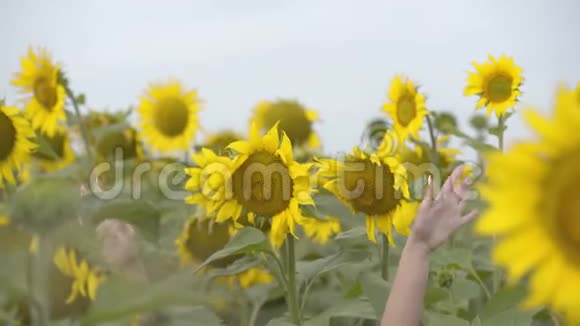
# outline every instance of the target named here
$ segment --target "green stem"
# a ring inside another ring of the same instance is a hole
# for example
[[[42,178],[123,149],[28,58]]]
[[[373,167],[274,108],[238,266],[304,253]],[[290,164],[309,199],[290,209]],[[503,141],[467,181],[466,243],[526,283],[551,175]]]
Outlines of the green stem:
[[[248,303],[245,299],[240,300],[240,322],[242,326],[249,326],[250,324],[250,313]]]
[[[499,150],[502,152],[504,151],[504,132],[506,119],[504,114],[500,116],[498,116],[498,134],[497,132]],[[501,269],[496,269],[493,273],[493,289],[497,292],[501,286],[503,281],[502,282],[503,277]],[[497,240],[494,235],[493,242],[496,246]]]
[[[433,153],[432,152],[433,163],[438,166],[439,164],[439,156],[437,150],[437,138],[436,140],[434,125],[430,115],[428,115],[430,114],[426,115],[426,119],[428,127],[431,143],[431,145]]]
[[[94,162],[92,153],[90,145],[88,128],[83,122],[79,107],[73,92],[69,87],[65,88],[67,96],[70,100],[72,102],[76,117],[77,117],[77,121],[80,127],[82,136],[86,151],[86,154],[89,162],[89,166],[92,166]]]
[[[261,302],[259,303],[255,303],[252,305],[252,309],[249,322],[249,326],[255,326],[257,320],[261,307],[264,304]]]
[[[432,120],[430,115],[426,115],[426,119],[428,127],[431,143],[432,147],[435,152],[437,151],[437,143],[435,135],[435,132]]]
[[[470,273],[479,284],[483,291],[487,299],[487,300],[491,299],[491,294],[489,290],[477,272],[473,267],[474,266],[470,266]]]
[[[503,151],[504,147],[504,135],[505,123],[505,119],[504,115],[498,117],[498,144],[500,151],[504,152]]]
[[[383,233],[382,236],[382,248],[381,253],[382,251],[381,268],[381,275],[383,279],[383,280],[388,281],[389,277],[389,244],[387,236],[386,237]]]
[[[297,290],[296,277],[296,269],[295,250],[294,239],[292,235],[288,234],[286,243],[287,255],[287,271],[288,273],[287,278],[288,282],[287,295],[287,299],[290,313],[293,323],[297,325],[301,325],[300,315],[299,311],[298,302]]]

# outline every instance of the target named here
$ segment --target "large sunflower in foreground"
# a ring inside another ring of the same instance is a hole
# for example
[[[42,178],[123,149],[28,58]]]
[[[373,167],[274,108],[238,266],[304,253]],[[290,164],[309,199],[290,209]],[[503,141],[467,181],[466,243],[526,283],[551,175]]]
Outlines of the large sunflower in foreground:
[[[521,93],[520,88],[523,81],[522,72],[522,68],[516,65],[513,58],[502,55],[497,61],[492,55],[488,55],[489,61],[482,63],[473,62],[476,71],[469,73],[466,86],[464,92],[465,96],[476,95],[480,97],[477,103],[476,108],[486,107],[488,117],[493,111],[499,117],[505,114],[509,109],[514,107]]]
[[[56,157],[48,156],[39,152],[35,153],[35,156],[38,160],[39,165],[45,172],[52,172],[60,170],[69,166],[74,162],[76,158],[71,145],[70,139],[66,131],[61,129],[56,132],[53,137],[45,137],[47,143],[51,148]]]
[[[394,245],[392,234],[393,220],[398,212],[404,213],[409,210],[399,210],[405,198],[409,198],[409,191],[406,179],[406,170],[395,156],[380,156],[376,154],[366,154],[355,147],[352,153],[348,155],[342,160],[324,159],[320,160],[322,166],[319,172],[320,177],[325,180],[324,187],[335,195],[349,207],[355,213],[362,213],[366,215],[367,232],[369,240],[376,242],[375,228],[388,237],[390,244]]]
[[[25,118],[21,117],[17,108],[3,106],[0,102],[0,137],[2,140],[0,143],[0,187],[2,189],[5,179],[8,183],[15,184],[16,180],[14,175],[14,171],[21,172],[24,163],[29,161],[31,152],[35,149],[36,145],[29,140],[35,137],[34,132]]]
[[[178,81],[170,81],[165,83],[152,84],[141,99],[138,109],[141,130],[140,135],[144,140],[144,142],[150,145],[153,150],[165,153],[188,150],[195,137],[195,134],[198,128],[198,112],[200,109],[200,102],[196,90],[186,90]]]
[[[213,169],[189,169],[185,172],[192,176],[185,189],[196,192],[186,200],[190,203],[198,203],[210,211],[216,211],[216,222],[232,221],[235,226],[245,210],[248,222],[255,221],[257,217],[266,218],[270,226],[270,242],[277,247],[282,245],[288,233],[295,235],[295,224],[301,224],[304,219],[300,205],[314,205],[311,195],[313,191],[310,185],[310,176],[311,164],[301,164],[294,161],[291,141],[284,132],[281,142],[276,124],[263,137],[254,123],[251,128],[249,141],[236,141],[228,146],[238,153],[232,163],[231,169],[225,169],[229,163],[214,165],[216,169],[223,169],[218,173],[213,174]],[[201,166],[208,166],[217,159],[212,151],[205,149],[200,156],[193,159]],[[200,177],[207,170],[205,179]],[[210,196],[219,193],[220,197]]]
[[[530,293],[527,302],[528,306],[548,305],[568,318],[573,324],[580,321],[580,198],[578,194],[580,179],[580,108],[573,91],[560,90],[556,102],[553,118],[547,119],[532,111],[527,112],[527,120],[539,135],[539,139],[518,144],[505,154],[495,153],[490,155],[487,169],[489,181],[481,187],[481,194],[489,204],[489,208],[480,219],[476,229],[479,233],[495,236],[498,242],[493,255],[494,261],[507,269],[508,279],[514,281],[529,276]],[[534,250],[529,248],[535,243]]]
[[[388,97],[388,101],[383,105],[383,110],[390,115],[393,121],[393,128],[403,139],[412,136],[419,139],[419,133],[425,117],[429,113],[425,107],[425,98],[423,94],[419,93],[417,88],[411,80],[397,76],[391,81]]]
[[[254,115],[251,121],[263,134],[271,129],[277,122],[281,131],[285,132],[291,142],[295,146],[300,147],[305,145],[310,148],[317,148],[321,146],[320,140],[315,132],[313,128],[313,123],[319,120],[317,111],[307,109],[296,100],[281,99],[273,102],[267,101],[263,101],[259,103],[254,110]]]
[[[25,109],[25,113],[30,120],[33,128],[49,136],[53,136],[66,120],[66,114],[64,109],[66,93],[64,87],[60,84],[59,77],[59,66],[52,61],[50,54],[46,51],[41,49],[36,54],[33,49],[28,49],[28,56],[23,57],[21,63],[22,71],[16,75],[12,82],[12,84],[21,88],[22,92],[31,94],[31,98],[27,102]]]

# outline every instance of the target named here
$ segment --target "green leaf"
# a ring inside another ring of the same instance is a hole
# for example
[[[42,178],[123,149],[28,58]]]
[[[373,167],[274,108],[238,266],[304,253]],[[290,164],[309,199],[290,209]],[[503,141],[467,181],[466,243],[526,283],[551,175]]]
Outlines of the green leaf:
[[[357,222],[357,219],[353,218],[354,216],[350,209],[346,206],[332,194],[326,191],[321,191],[321,193],[317,194],[314,198],[316,205],[315,215],[319,217],[323,217],[328,215],[336,217],[341,220],[341,224],[346,228],[355,226],[354,222]]]
[[[369,300],[372,306],[376,317],[379,321],[383,314],[385,305],[390,291],[389,284],[376,273],[368,272],[362,274],[359,279],[361,285],[365,295]]]
[[[37,134],[35,140],[38,145],[36,149],[35,154],[38,154],[43,157],[50,159],[56,160],[60,159],[52,147],[50,143],[43,135],[39,134]]]
[[[287,317],[280,317],[271,320],[265,325],[268,326],[295,326],[295,324],[290,321]]]
[[[304,326],[308,326],[331,325],[331,319],[338,317],[350,317],[368,319],[375,319],[375,312],[372,306],[367,300],[355,299],[353,300],[346,300],[334,306],[317,316],[303,323]]]
[[[447,315],[439,313],[433,312],[427,312],[426,317],[427,317],[427,321],[426,325],[429,326],[470,326],[470,323],[467,321],[451,315]]]
[[[440,250],[435,252],[433,256],[433,265],[436,267],[446,267],[453,266],[466,269],[470,268],[472,261],[472,251],[468,249],[462,248],[455,248],[448,250]]]
[[[482,326],[500,325],[511,326],[526,326],[531,324],[533,316],[537,311],[521,311],[518,307],[521,301],[526,296],[526,290],[523,285],[502,289],[492,297],[479,315],[482,321]]]
[[[448,291],[445,289],[438,287],[429,287],[426,292],[426,294],[424,300],[425,306],[428,308],[433,306],[439,302],[449,299],[450,295]]]
[[[260,230],[250,227],[246,227],[238,232],[226,245],[224,248],[214,253],[198,267],[198,270],[206,266],[210,263],[219,259],[239,254],[257,252],[270,252],[271,248],[268,241]]]
[[[507,129],[507,125],[504,125],[503,128],[499,128],[501,127],[499,126],[490,127],[488,130],[489,134],[493,135],[497,137],[499,137],[500,134],[505,132]]]
[[[72,179],[54,178],[45,177],[34,180],[24,187],[14,195],[11,203],[12,207],[12,211],[10,215],[15,225],[23,225],[28,229],[34,232],[42,233],[73,219],[77,219],[80,206],[79,184]]]
[[[121,199],[106,204],[97,209],[93,216],[93,221],[97,224],[106,219],[110,219],[112,218],[121,220],[135,226],[145,238],[151,241],[157,241],[159,237],[160,221],[161,214],[159,210],[149,202],[142,200],[131,200]]]
[[[465,139],[465,144],[471,147],[477,151],[482,152],[496,151],[499,149],[498,148],[494,146],[477,139],[469,138],[470,139]]]
[[[450,128],[449,133],[458,137],[464,140],[465,144],[473,148],[478,151],[483,151],[481,152],[497,150],[497,148],[482,141],[472,137],[456,128]]]
[[[435,115],[435,118],[434,122],[435,128],[445,133],[446,133],[450,130],[457,129],[457,120],[455,116],[451,113],[449,112],[440,112]]]
[[[217,315],[207,307],[197,306],[195,307],[173,307],[163,311],[163,317],[169,320],[162,322],[158,322],[154,325],[167,326],[180,326],[184,325],[193,326],[219,326],[224,325],[223,323]]]
[[[311,279],[317,276],[337,269],[349,264],[358,263],[362,262],[364,260],[368,259],[368,254],[366,251],[358,250],[351,250],[347,251],[341,251],[335,254],[311,261],[301,261],[297,262],[297,266],[298,278],[303,281]]]
[[[335,239],[342,248],[369,248],[370,242],[367,237],[366,226],[358,226],[360,227],[355,227],[344,232],[338,234]]]
[[[499,290],[489,301],[484,308],[480,315],[482,321],[492,316],[496,315],[513,308],[517,308],[520,302],[525,298],[526,294],[526,289],[522,284],[517,286],[504,288]]]
[[[92,304],[90,309],[83,321],[83,325],[95,325],[101,322],[114,320],[131,317],[137,314],[144,312],[156,311],[165,307],[190,305],[190,306],[206,304],[207,299],[206,295],[200,290],[195,290],[196,281],[190,271],[188,270],[151,285],[129,282],[125,279],[113,277],[108,279],[99,289],[96,301]]]
[[[463,278],[459,277],[454,280],[450,290],[455,298],[462,300],[468,300],[477,297],[481,294],[481,290],[479,285],[473,281]]]
[[[212,279],[217,277],[226,276],[236,275],[260,264],[260,261],[254,257],[246,256],[238,259],[225,268],[219,268],[213,269],[208,272],[208,276]]]
[[[362,226],[359,226],[338,234],[335,238],[335,240],[342,240],[359,239],[364,237],[366,239],[367,234],[366,231],[366,227]]]
[[[29,255],[27,251],[3,252],[0,255],[0,260],[2,263],[2,268],[0,268],[0,293],[5,292],[3,293],[9,292],[15,294],[23,294],[27,292],[27,281],[26,277],[27,275],[28,259]]]
[[[86,97],[84,93],[80,93],[80,94],[76,96],[76,101],[78,105],[82,105],[86,104]]]
[[[469,122],[472,127],[477,130],[480,131],[487,128],[488,126],[488,120],[486,116],[481,114],[475,114],[470,118]]]

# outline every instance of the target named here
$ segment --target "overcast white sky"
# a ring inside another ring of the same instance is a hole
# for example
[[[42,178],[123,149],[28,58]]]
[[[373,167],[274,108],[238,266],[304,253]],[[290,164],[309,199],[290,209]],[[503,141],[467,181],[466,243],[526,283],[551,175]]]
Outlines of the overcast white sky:
[[[122,1],[118,0],[64,1],[0,0],[0,94],[13,103],[17,92],[8,84],[12,73],[19,69],[19,58],[30,45],[47,47],[64,66],[76,90],[86,92],[90,108],[123,108],[134,105],[148,82],[172,76],[197,89],[205,102],[200,122],[210,131],[228,127],[245,132],[252,107],[258,100],[285,97],[297,98],[309,107],[318,110],[323,120],[317,128],[328,151],[341,151],[357,144],[364,125],[371,119],[382,115],[380,108],[391,78],[397,73],[405,73],[420,83],[428,96],[428,108],[451,110],[459,116],[464,126],[474,107],[475,98],[464,98],[462,92],[471,60],[485,60],[487,53],[512,55],[525,72],[522,103],[535,105],[547,111],[558,82],[574,84],[580,79],[580,1],[573,0],[399,1],[273,1],[223,1]],[[528,134],[517,115],[508,134],[509,141]]]

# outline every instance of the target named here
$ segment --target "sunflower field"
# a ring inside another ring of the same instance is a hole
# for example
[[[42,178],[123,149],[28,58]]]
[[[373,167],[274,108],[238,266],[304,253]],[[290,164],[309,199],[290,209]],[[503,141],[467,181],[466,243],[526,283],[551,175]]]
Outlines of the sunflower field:
[[[368,122],[360,145],[341,154],[326,152],[316,130],[322,116],[294,98],[276,98],[257,102],[246,130],[206,130],[198,114],[205,107],[197,90],[174,79],[161,79],[144,86],[143,94],[134,94],[137,106],[115,112],[91,111],[86,97],[46,49],[32,47],[22,56],[20,70],[7,77],[22,96],[0,100],[0,325],[379,325],[406,238],[410,235],[427,180],[439,187],[456,167],[463,166],[463,176],[474,183],[468,206],[481,214],[475,222],[466,224],[444,245],[432,254],[428,288],[424,300],[423,326],[580,325],[580,200],[577,194],[580,166],[580,85],[555,87],[553,108],[547,118],[534,109],[520,108],[524,71],[511,56],[490,56],[471,65],[464,85],[455,85],[475,101],[469,130],[460,130],[453,113],[431,110],[421,87],[409,76],[394,76],[384,95],[382,118]],[[520,109],[535,136],[504,148],[504,133]]]

